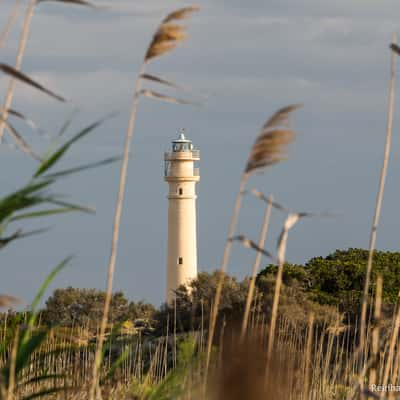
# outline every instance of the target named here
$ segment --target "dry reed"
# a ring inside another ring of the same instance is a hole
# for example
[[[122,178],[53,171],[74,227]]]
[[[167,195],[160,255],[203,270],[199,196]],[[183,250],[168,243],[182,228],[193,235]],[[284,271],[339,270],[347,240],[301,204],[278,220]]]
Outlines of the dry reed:
[[[0,293],[0,308],[7,308],[19,303],[21,303],[21,300],[13,296],[7,295],[1,295]]]
[[[241,328],[240,341],[244,341],[245,333],[247,329],[250,307],[253,301],[253,297],[254,293],[256,277],[258,272],[261,259],[261,252],[257,252],[255,260],[252,269],[252,273],[250,279],[244,314]],[[272,203],[273,199],[271,195],[268,199],[264,214],[263,223],[258,243],[258,247],[263,249],[267,234],[270,218],[272,207]]]
[[[292,105],[279,109],[263,126],[261,131],[252,147],[244,170],[240,180],[239,191],[236,197],[223,256],[222,262],[219,271],[221,272],[216,289],[210,320],[206,351],[203,392],[207,386],[208,372],[210,363],[212,346],[223,284],[223,278],[228,266],[232,241],[235,231],[245,187],[250,175],[284,159],[287,146],[294,139],[294,132],[288,127],[290,114],[301,106],[299,105]]]
[[[1,108],[0,129],[0,143],[3,139],[4,129],[7,125],[5,123],[7,120],[14,94],[16,80],[14,80],[22,77],[17,75],[21,68],[24,55],[30,30],[30,28],[35,8],[39,3],[51,1],[69,4],[90,5],[88,2],[81,0],[29,0],[24,19],[22,32],[18,50],[14,69],[14,73],[10,80],[6,93],[4,104]],[[48,91],[48,94],[52,95],[62,101],[64,101],[64,99]]]
[[[271,319],[269,333],[267,357],[266,368],[266,377],[268,375],[274,342],[276,324],[278,313],[278,307],[280,294],[282,283],[283,268],[284,266],[288,235],[289,231],[301,218],[315,216],[316,214],[307,213],[301,212],[303,213],[293,213],[289,214],[284,223],[278,242],[277,256],[278,262],[278,270],[275,283],[273,302],[271,314]]]
[[[16,0],[14,4],[14,6],[9,17],[7,21],[4,29],[0,34],[0,49],[2,48],[7,40],[10,33],[14,24],[17,19],[20,6],[20,0]]]
[[[20,70],[22,63],[23,57],[25,50],[30,29],[30,27],[36,3],[36,0],[30,0],[27,7],[23,24],[23,29],[18,50],[15,66],[15,70]],[[11,106],[12,101],[14,93],[15,83],[15,79],[11,79],[7,88],[5,100],[4,104],[2,108],[2,113],[0,121],[0,141],[2,140],[5,126],[5,122],[8,117],[8,110]]]
[[[198,7],[187,7],[175,11],[166,16],[159,26],[147,50],[136,81],[132,101],[127,131],[125,139],[122,162],[119,179],[118,194],[114,215],[110,257],[108,266],[106,294],[103,314],[96,349],[92,381],[90,388],[89,399],[94,400],[96,396],[96,391],[98,387],[99,371],[104,338],[107,325],[108,317],[112,294],[113,280],[116,260],[122,210],[126,184],[127,172],[131,143],[135,124],[137,106],[140,95],[148,93],[142,89],[146,65],[154,58],[162,55],[174,49],[185,37],[185,27],[170,23],[174,21],[186,18],[193,12],[198,10]]]
[[[305,367],[304,377],[303,396],[304,399],[307,399],[309,395],[310,377],[310,365],[312,346],[313,339],[314,317],[314,313],[311,313],[309,317],[308,329],[307,336],[306,355],[304,363]]]
[[[377,231],[380,216],[387,172],[390,153],[392,133],[393,118],[395,87],[395,63],[397,55],[393,49],[391,53],[390,74],[390,82],[388,108],[388,115],[386,135],[383,161],[381,171],[378,191],[377,195],[373,221],[370,234],[369,249],[369,253],[365,277],[360,322],[360,344],[361,353],[364,348],[365,344],[367,306],[369,290],[370,277],[372,269],[373,258],[375,247]],[[395,46],[396,38],[394,35],[393,40],[393,44]]]
[[[372,359],[376,362],[371,369],[369,379],[370,384],[377,384],[377,368],[379,349],[379,341],[381,318],[382,292],[382,275],[378,275],[376,283],[375,299],[374,316],[374,324],[372,334],[372,355],[371,353]]]

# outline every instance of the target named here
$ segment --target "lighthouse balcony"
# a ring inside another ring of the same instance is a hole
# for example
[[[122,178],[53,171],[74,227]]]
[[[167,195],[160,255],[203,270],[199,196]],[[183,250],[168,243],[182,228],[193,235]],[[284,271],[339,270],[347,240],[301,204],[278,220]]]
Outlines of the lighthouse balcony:
[[[200,151],[198,150],[192,150],[188,151],[181,151],[165,152],[164,155],[164,160],[168,161],[175,160],[191,160],[196,161],[200,160]]]
[[[167,178],[177,178],[177,179],[181,178],[184,180],[191,177],[198,178],[200,177],[200,169],[198,168],[193,168],[193,172],[192,174],[179,176],[175,174],[172,174],[170,168],[167,166],[164,172],[164,177]],[[196,181],[199,179],[195,179]]]

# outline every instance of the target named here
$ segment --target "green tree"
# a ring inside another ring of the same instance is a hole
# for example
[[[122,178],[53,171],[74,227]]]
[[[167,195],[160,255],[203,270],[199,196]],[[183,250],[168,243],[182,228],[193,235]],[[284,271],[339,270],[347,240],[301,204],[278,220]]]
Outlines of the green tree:
[[[295,325],[301,324],[306,325],[311,312],[314,313],[316,323],[334,322],[337,318],[337,312],[336,308],[324,303],[319,304],[313,300],[309,292],[311,283],[308,271],[304,266],[286,263],[284,266],[282,280],[282,286],[278,311],[280,315],[285,316],[287,320]],[[262,310],[267,316],[271,316],[276,275],[278,268],[276,265],[270,265],[261,271],[257,277],[258,302],[261,304]]]
[[[338,250],[324,258],[322,257],[313,258],[305,265],[311,282],[311,286],[310,290],[315,300],[321,303],[325,303],[337,305],[345,311],[358,313],[362,295],[364,279],[368,257],[368,251],[363,249],[355,249],[351,248],[347,250]],[[372,274],[372,284],[376,281],[377,274],[381,274],[383,279],[383,302],[389,305],[394,305],[397,301],[400,288],[400,253],[396,252],[380,251],[376,251],[374,255]],[[372,294],[374,290],[374,283],[370,290]]]
[[[174,304],[162,306],[157,316],[158,324],[158,334],[164,334],[166,330],[166,324],[169,314],[170,329],[173,329],[175,314],[177,322],[177,331],[184,332],[200,329],[202,324],[205,330],[208,325],[208,319],[210,314],[212,302],[214,298],[220,272],[216,272],[211,273],[201,272],[196,279],[191,282],[188,289],[184,286],[179,287],[176,291],[176,314]],[[221,316],[220,321],[226,320],[231,321],[242,317],[248,289],[248,280],[239,281],[235,278],[228,275],[224,275],[224,282],[219,310]]]
[[[94,289],[84,289],[68,287],[64,289],[56,289],[52,295],[46,302],[46,306],[42,313],[43,321],[48,324],[56,324],[70,327],[74,325],[87,325],[92,329],[96,329],[104,307],[105,292]],[[115,292],[112,297],[110,312],[110,323],[117,323],[129,320],[134,321],[139,318],[146,319],[151,318],[155,308],[149,304],[141,302],[136,303],[128,301],[122,292]]]
[[[368,256],[368,250],[352,248],[346,250],[337,250],[333,253],[325,257],[314,257],[303,266],[286,264],[283,273],[283,282],[288,287],[296,288],[309,300],[319,304],[337,307],[340,311],[353,316],[359,314],[365,274]],[[372,282],[374,283],[378,272],[383,278],[383,301],[386,307],[390,307],[396,304],[400,287],[400,252],[376,251],[374,255],[372,275]],[[275,276],[277,266],[269,265],[259,273],[257,280],[259,289],[265,293],[272,289],[266,284],[265,278]],[[372,283],[370,291],[372,295],[375,288]]]

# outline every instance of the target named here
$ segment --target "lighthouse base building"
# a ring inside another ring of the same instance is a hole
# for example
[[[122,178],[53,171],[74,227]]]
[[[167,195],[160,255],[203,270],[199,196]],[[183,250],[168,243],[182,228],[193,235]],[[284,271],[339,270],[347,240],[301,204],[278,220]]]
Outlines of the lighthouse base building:
[[[165,165],[164,178],[169,187],[168,196],[168,233],[167,256],[167,271],[166,302],[171,304],[175,298],[175,290],[181,285],[188,285],[191,281],[197,277],[197,248],[196,225],[196,184],[200,179],[199,170],[194,164],[200,160],[200,152],[194,149],[191,141],[186,138],[182,130],[179,137],[172,142],[172,151],[165,153],[164,157]]]

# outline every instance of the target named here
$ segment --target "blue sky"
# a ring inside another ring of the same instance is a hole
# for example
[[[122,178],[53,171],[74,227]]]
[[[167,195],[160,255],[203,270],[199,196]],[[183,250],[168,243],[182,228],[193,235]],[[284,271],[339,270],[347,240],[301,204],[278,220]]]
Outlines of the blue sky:
[[[301,102],[305,107],[296,113],[293,126],[298,134],[287,161],[251,179],[250,186],[258,188],[294,210],[337,212],[338,218],[302,221],[290,232],[287,257],[290,261],[301,263],[315,256],[326,255],[338,248],[367,247],[382,157],[386,125],[390,51],[388,47],[393,33],[398,31],[400,8],[396,1],[353,0],[328,2],[314,0],[228,1],[207,0],[200,3],[201,11],[188,22],[190,39],[175,52],[152,63],[149,71],[187,86],[209,98],[204,107],[178,106],[141,99],[133,143],[114,289],[123,290],[130,299],[144,299],[159,305],[164,299],[167,205],[167,186],[163,179],[163,154],[182,126],[201,152],[201,181],[198,187],[198,222],[199,268],[210,272],[220,264],[234,198],[250,146],[267,117],[283,105]],[[169,11],[188,3],[161,0],[147,1],[114,0],[96,2],[105,9],[95,11],[85,8],[43,3],[36,9],[22,69],[70,100],[68,104],[58,104],[44,95],[19,86],[15,96],[14,107],[29,115],[50,133],[56,132],[73,109],[79,108],[70,133],[115,109],[120,113],[72,151],[63,163],[67,166],[120,154],[126,127],[134,79],[148,42],[158,22]],[[96,206],[96,216],[75,214],[42,221],[41,225],[53,227],[50,233],[25,240],[2,250],[0,291],[19,296],[29,302],[46,274],[66,255],[76,254],[74,261],[58,278],[53,287],[67,286],[104,288],[119,167],[115,165],[85,173],[65,181],[57,189],[76,201]],[[377,245],[379,249],[396,250],[399,245],[397,235],[400,219],[397,208],[400,191],[397,181],[400,162],[399,118],[396,111],[392,154]],[[1,195],[25,184],[34,166],[34,162],[2,145],[0,149]],[[254,239],[258,237],[264,205],[254,199],[245,200],[237,231]],[[236,245],[233,250],[229,271],[240,278],[248,274],[255,254]],[[1,62],[14,63],[22,22],[20,17],[6,45],[1,51]],[[266,247],[273,251],[284,216],[274,214]],[[51,143],[38,138],[22,125],[18,126],[35,148],[44,151]],[[12,0],[3,0],[0,5],[0,27],[4,25],[13,4]],[[0,93],[4,92],[8,80],[0,76]]]

